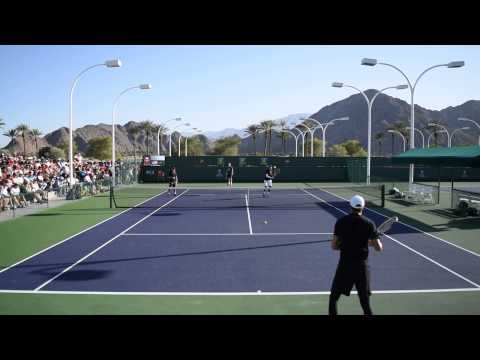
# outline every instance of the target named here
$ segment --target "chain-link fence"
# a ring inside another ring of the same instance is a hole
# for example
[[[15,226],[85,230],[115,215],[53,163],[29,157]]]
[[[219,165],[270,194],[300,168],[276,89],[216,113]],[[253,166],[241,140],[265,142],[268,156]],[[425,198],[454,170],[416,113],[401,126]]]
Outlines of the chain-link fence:
[[[115,185],[129,185],[138,183],[139,174],[140,160],[135,161],[134,159],[127,159],[117,163],[116,168],[116,174]]]
[[[89,182],[82,182],[75,184],[72,188],[68,184],[64,185],[56,190],[57,197],[69,200],[81,199],[87,196],[93,196],[108,192],[111,185],[112,179],[109,175],[106,177]],[[132,159],[128,159],[117,162],[115,170],[115,186],[130,185],[138,183],[139,169],[139,162]]]

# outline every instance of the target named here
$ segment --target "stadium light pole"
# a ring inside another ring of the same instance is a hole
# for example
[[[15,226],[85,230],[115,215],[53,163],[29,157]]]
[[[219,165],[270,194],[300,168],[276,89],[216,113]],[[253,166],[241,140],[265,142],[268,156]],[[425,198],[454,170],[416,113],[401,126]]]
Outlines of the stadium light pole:
[[[183,119],[180,117],[172,119],[171,119],[159,125],[157,136],[157,155],[160,155],[160,133],[162,129],[163,127],[164,129],[165,125],[171,121],[180,121]],[[171,155],[171,152],[170,153]]]
[[[476,125],[477,128],[480,129],[480,125],[475,121],[468,118],[463,117],[459,117],[458,120],[461,121],[467,121],[471,122]],[[478,140],[478,144],[480,147],[480,136],[479,134]]]
[[[112,111],[112,183],[114,187],[116,183],[115,160],[116,151],[115,144],[115,126],[116,122],[115,120],[116,110],[120,97],[127,92],[134,89],[149,90],[152,88],[150,84],[140,84],[140,85],[127,88],[118,95],[114,102],[113,108]]]
[[[346,121],[350,119],[347,115],[347,117],[343,117],[331,120],[329,122],[322,124],[316,120],[312,118],[307,118],[307,120],[309,120],[313,121],[319,125],[313,129],[313,133],[314,133],[316,129],[320,128],[322,131],[322,148],[323,146],[322,153],[322,157],[325,157],[326,147],[326,130],[330,125],[334,125],[336,121]]]
[[[436,131],[434,129],[434,132],[430,134],[427,140],[427,147],[430,148],[430,141],[431,137],[435,134]],[[437,133],[446,133],[446,130],[439,130],[441,131],[437,131]]]
[[[178,143],[178,157],[182,156],[181,155],[181,140],[182,136],[180,132],[179,131],[180,136],[179,134]]]
[[[363,58],[361,61],[361,65],[369,66],[382,65],[390,67],[400,72],[407,82],[410,90],[411,100],[410,128],[410,149],[415,149],[414,142],[415,116],[414,109],[414,93],[419,80],[424,74],[433,69],[438,67],[457,68],[463,67],[465,65],[465,61],[452,61],[448,63],[435,65],[430,67],[425,70],[419,75],[415,81],[413,86],[409,79],[404,72],[397,67],[389,63],[379,62],[375,59]],[[413,183],[414,175],[414,165],[410,163],[409,182],[410,184]]]
[[[181,140],[182,136],[180,132],[178,133],[180,133],[178,141],[178,157],[182,156],[181,155]],[[185,124],[187,127],[191,124]],[[188,137],[188,136],[184,136],[186,140]]]
[[[300,135],[301,134],[296,135],[290,130],[286,128],[284,128],[280,131],[283,132],[285,132],[293,136],[295,140],[295,157],[298,157],[298,138]]]
[[[388,130],[389,133],[393,133],[397,134],[401,136],[403,140],[403,144],[404,152],[406,151],[406,140],[403,134],[402,135],[399,131],[393,130]]]
[[[108,60],[103,63],[93,65],[89,67],[80,72],[75,78],[72,84],[70,91],[70,112],[69,145],[69,151],[70,173],[70,186],[73,186],[73,126],[73,93],[77,83],[80,78],[88,71],[93,68],[101,66],[105,66],[109,68],[121,67],[122,63],[119,59],[114,59],[112,60]]]
[[[373,104],[378,95],[382,94],[385,91],[389,89],[395,89],[400,90],[408,88],[408,85],[400,85],[387,87],[380,90],[376,92],[372,99],[368,99],[368,98],[365,92],[353,86],[349,85],[339,82],[332,83],[332,87],[340,88],[344,87],[348,87],[353,89],[357,91],[362,94],[367,103],[368,113],[367,138],[367,171],[366,182],[368,186],[370,184],[371,170],[371,136],[372,114],[372,110]]]
[[[180,124],[174,128],[172,130],[169,135],[169,156],[173,156],[171,154],[171,143],[172,139],[171,139],[173,131],[178,128],[182,126],[186,126],[189,127],[190,125],[190,123],[183,123],[185,124]]]
[[[417,128],[415,128],[415,132],[416,131],[421,135],[422,139],[422,148],[426,147],[425,146],[425,139],[424,135],[421,130],[420,130]],[[411,128],[409,127],[404,128],[407,130],[408,130]]]
[[[428,126],[434,127],[438,127],[442,129],[443,130],[447,133],[447,147],[450,147],[451,142],[450,141],[450,134],[448,130],[445,126],[439,124],[433,123],[428,123]]]
[[[311,129],[309,127],[302,123],[300,123],[295,126],[301,126],[305,127],[310,134],[312,139],[311,142],[311,155],[313,158],[313,138]],[[303,147],[302,156],[305,157],[305,140],[305,135],[303,135]],[[306,132],[305,133],[306,135]]]
[[[461,127],[463,128],[458,128],[453,131],[450,137],[450,141],[449,146],[451,149],[452,145],[453,137],[456,132],[464,130],[468,130],[471,128],[469,127]]]
[[[299,132],[298,136],[302,136],[302,156],[304,157],[305,138],[305,134],[299,129],[294,126],[294,127],[291,128],[291,130],[295,130],[299,131]]]

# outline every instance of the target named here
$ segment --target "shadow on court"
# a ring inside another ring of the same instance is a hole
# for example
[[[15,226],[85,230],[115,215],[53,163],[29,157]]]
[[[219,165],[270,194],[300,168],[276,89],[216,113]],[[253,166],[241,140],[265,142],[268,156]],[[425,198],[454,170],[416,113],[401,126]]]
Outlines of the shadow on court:
[[[476,230],[480,229],[480,217],[472,217],[470,218],[465,218],[456,220],[452,220],[446,223],[442,224],[438,224],[435,226],[443,226],[447,228],[453,228],[465,230]]]
[[[113,271],[109,270],[72,270],[68,271],[56,279],[54,281],[79,281],[92,280],[106,278]],[[53,268],[45,269],[34,271],[31,273],[40,274],[52,278],[58,274],[58,272],[50,271],[54,269],[59,269],[59,267],[55,267]]]
[[[93,265],[126,262],[178,257],[215,254],[239,252],[262,249],[275,248],[290,247],[323,243],[330,243],[330,239],[327,240],[318,240],[308,241],[269,245],[232,248],[228,249],[188,252],[151,256],[127,258],[121,258],[97,261],[84,261],[79,266]],[[107,276],[112,271],[100,270],[70,270],[63,275],[58,279],[65,281],[83,280],[103,278]],[[50,264],[26,265],[20,264],[16,266],[19,268],[41,268],[30,272],[33,274],[38,274],[50,277],[54,277],[61,271],[71,265],[71,263],[52,263]],[[71,273],[75,274],[70,276]]]
[[[114,213],[110,211],[109,212],[105,212],[107,210],[111,210],[109,209],[101,209],[101,211],[105,211],[103,212],[98,212],[100,209],[95,210],[91,209],[78,209],[76,210],[67,210],[70,212],[66,213],[62,212],[62,213],[57,212],[53,213],[39,213],[24,215],[27,217],[42,217],[63,216],[81,216],[90,215],[95,212],[95,215],[111,215]],[[77,211],[88,211],[88,213],[76,212]]]

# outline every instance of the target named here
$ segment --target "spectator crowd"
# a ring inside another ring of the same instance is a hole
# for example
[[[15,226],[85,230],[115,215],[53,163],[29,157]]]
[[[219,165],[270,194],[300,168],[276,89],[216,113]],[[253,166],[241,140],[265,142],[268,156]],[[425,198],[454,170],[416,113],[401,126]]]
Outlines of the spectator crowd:
[[[0,156],[0,210],[3,211],[9,209],[26,207],[34,203],[42,204],[48,202],[49,193],[59,194],[70,187],[70,170],[69,163],[63,160],[57,160],[33,157],[13,156],[1,153]],[[79,153],[74,158],[74,171],[73,184],[82,184],[94,186],[100,180],[109,180],[111,176],[111,162],[92,161],[84,160]]]

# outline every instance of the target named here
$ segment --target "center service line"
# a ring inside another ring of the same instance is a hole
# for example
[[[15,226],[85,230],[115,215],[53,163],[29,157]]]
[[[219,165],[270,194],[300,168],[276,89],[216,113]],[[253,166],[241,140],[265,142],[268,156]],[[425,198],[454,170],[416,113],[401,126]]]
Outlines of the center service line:
[[[250,235],[254,234],[253,233],[252,229],[251,218],[249,208],[249,206],[247,194],[245,194],[246,207],[247,211],[248,220],[249,226]]]

